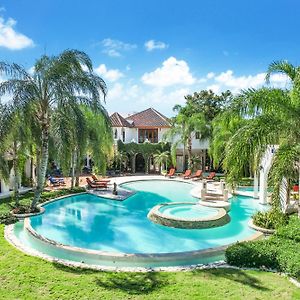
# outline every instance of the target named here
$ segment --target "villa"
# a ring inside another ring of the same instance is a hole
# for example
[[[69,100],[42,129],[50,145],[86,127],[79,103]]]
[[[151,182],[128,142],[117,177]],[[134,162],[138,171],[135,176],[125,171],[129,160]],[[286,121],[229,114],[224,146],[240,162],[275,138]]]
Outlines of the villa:
[[[157,144],[165,141],[165,135],[172,126],[169,118],[165,116],[154,108],[148,108],[148,109],[123,117],[120,113],[116,112],[111,115],[110,118],[112,124],[114,141],[115,145],[120,141],[125,144],[134,143],[140,144],[147,143]],[[199,168],[204,170],[208,160],[208,156],[207,153],[209,145],[207,140],[200,139],[200,134],[196,131],[192,137],[192,153],[199,158]],[[138,172],[145,172],[145,159],[141,153],[136,153],[134,157],[130,157],[133,173]],[[187,154],[184,160],[183,154],[184,150],[182,145],[178,145],[176,152],[176,167],[178,172],[181,172],[185,170],[187,165]],[[157,168],[153,165],[152,155],[150,158],[150,171],[157,172]]]

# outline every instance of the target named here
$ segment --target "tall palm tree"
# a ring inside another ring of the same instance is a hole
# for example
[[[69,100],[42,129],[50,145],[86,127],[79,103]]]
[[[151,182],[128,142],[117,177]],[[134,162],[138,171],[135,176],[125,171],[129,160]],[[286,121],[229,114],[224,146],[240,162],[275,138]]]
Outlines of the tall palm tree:
[[[179,112],[172,120],[172,126],[165,135],[165,139],[172,139],[172,150],[171,148],[172,155],[172,159],[175,166],[175,160],[176,154],[175,150],[177,149],[179,145],[183,145],[183,157],[185,158],[186,150],[188,157],[188,168],[192,167],[192,141],[195,136],[196,132],[200,133],[202,139],[203,139],[209,136],[210,129],[205,118],[204,114],[200,112],[195,112],[195,111],[192,105],[188,104],[185,106],[176,105],[173,110]]]
[[[280,61],[271,63],[266,76],[267,82],[274,73],[279,73],[283,74],[290,79],[290,84],[289,89],[263,88],[257,90],[251,89],[242,92],[236,100],[236,103],[239,108],[240,115],[246,119],[245,123],[231,138],[226,146],[224,163],[229,179],[236,182],[241,177],[243,168],[248,161],[256,156],[256,164],[259,164],[259,158],[266,149],[268,145],[278,145],[271,171],[271,178],[273,182],[274,188],[273,198],[278,206],[279,189],[284,177],[289,183],[300,178],[296,175],[295,170],[300,174],[299,154],[300,136],[299,127],[300,129],[300,68],[296,67],[285,61]]]
[[[83,52],[75,50],[67,50],[56,56],[43,56],[34,64],[34,71],[32,75],[19,65],[0,62],[0,73],[9,78],[9,79],[0,83],[0,97],[6,94],[12,95],[13,106],[28,116],[24,119],[34,124],[35,142],[37,146],[37,183],[34,198],[32,202],[32,208],[35,208],[39,200],[43,190],[48,161],[50,132],[53,125],[53,115],[54,111],[63,107],[75,107],[81,104],[87,105],[92,109],[96,111],[104,110],[101,103],[101,98],[106,95],[106,86],[104,81],[98,76],[94,74],[92,63],[89,57]]]

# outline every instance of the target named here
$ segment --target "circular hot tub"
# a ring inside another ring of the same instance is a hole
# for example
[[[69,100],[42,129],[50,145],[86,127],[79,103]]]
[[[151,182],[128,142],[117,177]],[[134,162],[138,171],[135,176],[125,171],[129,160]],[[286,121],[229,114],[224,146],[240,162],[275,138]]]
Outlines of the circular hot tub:
[[[165,226],[179,228],[194,229],[209,228],[222,226],[229,222],[230,218],[225,209],[221,208],[209,207],[202,206],[195,203],[178,202],[174,203],[166,203],[157,205],[150,210],[148,217],[151,221]]]

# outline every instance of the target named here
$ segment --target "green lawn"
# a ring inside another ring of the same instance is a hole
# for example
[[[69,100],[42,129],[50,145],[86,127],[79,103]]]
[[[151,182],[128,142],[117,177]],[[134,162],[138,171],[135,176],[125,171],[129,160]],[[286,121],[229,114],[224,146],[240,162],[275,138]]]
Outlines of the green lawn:
[[[114,273],[75,269],[44,261],[38,258],[27,256],[8,244],[3,237],[4,226],[0,224],[0,299],[104,299],[212,299],[300,299],[300,290],[290,283],[287,278],[272,273],[253,271],[247,271],[223,269],[187,272],[165,273]]]

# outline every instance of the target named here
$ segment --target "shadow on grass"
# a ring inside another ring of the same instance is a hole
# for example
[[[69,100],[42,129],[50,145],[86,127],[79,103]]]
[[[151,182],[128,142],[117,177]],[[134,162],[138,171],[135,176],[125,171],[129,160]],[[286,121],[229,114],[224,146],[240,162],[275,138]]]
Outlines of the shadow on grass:
[[[77,267],[66,266],[62,264],[54,262],[51,264],[57,269],[64,272],[76,274],[82,275],[87,274],[87,275],[92,274],[99,274],[99,271],[89,269],[85,269]]]
[[[221,268],[219,269],[196,270],[192,271],[195,275],[199,274],[199,275],[204,273],[212,277],[220,277],[226,279],[246,285],[252,288],[254,288],[263,291],[267,291],[270,289],[265,286],[264,286],[263,282],[255,277],[250,275],[244,271],[243,270],[233,269],[223,269]]]
[[[100,278],[96,278],[96,284],[104,288],[113,290],[117,289],[127,293],[137,295],[143,294],[147,294],[160,289],[168,284],[168,281],[164,278],[163,274],[154,272],[140,273],[125,273],[122,272],[118,273],[102,273]]]
[[[131,272],[110,272],[100,271],[70,267],[57,263],[52,263],[55,268],[61,271],[81,275],[95,275],[95,282],[97,286],[102,287],[106,289],[113,290],[117,289],[127,293],[136,295],[139,294],[147,294],[160,289],[165,286],[169,283],[163,273],[151,272],[144,273],[138,272],[137,273]]]

